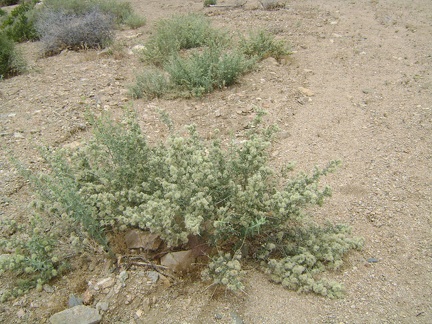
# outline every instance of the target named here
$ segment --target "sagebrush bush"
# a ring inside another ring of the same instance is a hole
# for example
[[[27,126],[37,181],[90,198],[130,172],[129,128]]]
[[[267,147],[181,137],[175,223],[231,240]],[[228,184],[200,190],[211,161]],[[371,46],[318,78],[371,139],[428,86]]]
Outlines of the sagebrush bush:
[[[19,0],[0,0],[0,6],[6,6],[15,5],[19,3],[21,1]]]
[[[113,17],[97,9],[81,14],[73,14],[62,11],[50,10],[46,9],[40,14],[36,23],[36,27],[41,37],[41,41],[43,45],[43,50],[45,54],[55,54],[66,48],[76,49],[93,48],[102,48],[109,44],[113,39],[114,21]]]
[[[351,238],[346,226],[317,226],[305,215],[304,208],[310,205],[321,205],[330,194],[329,187],[319,188],[319,179],[333,170],[338,163],[334,161],[322,170],[316,168],[311,175],[303,174],[293,177],[287,172],[277,172],[269,166],[269,151],[275,128],[258,126],[263,113],[259,113],[246,140],[241,143],[233,142],[225,149],[219,140],[207,142],[201,139],[193,126],[189,126],[189,135],[184,137],[172,133],[165,143],[149,145],[134,117],[127,118],[125,122],[115,123],[107,118],[93,120],[95,135],[91,142],[73,151],[46,152],[47,160],[51,166],[52,173],[28,177],[40,196],[42,208],[50,219],[64,220],[68,224],[73,224],[77,237],[90,237],[108,250],[110,244],[104,236],[105,232],[137,227],[158,234],[168,247],[177,248],[187,243],[191,236],[199,236],[221,253],[212,257],[207,270],[202,271],[203,278],[213,280],[213,284],[221,284],[232,290],[243,290],[241,263],[241,257],[259,262],[272,280],[288,288],[306,292],[313,292],[331,297],[339,297],[343,291],[342,286],[316,277],[323,270],[340,268],[343,255],[350,250],[361,246],[361,239]],[[43,239],[31,235],[23,242],[29,255],[31,243]],[[24,264],[6,268],[20,275]],[[56,225],[57,230],[73,227]],[[41,273],[35,272],[36,283]]]
[[[266,59],[264,58],[272,57],[278,60],[288,57],[291,53],[284,42],[280,40],[276,40],[273,34],[262,31],[250,33],[249,38],[241,37],[239,45],[240,51],[249,57],[255,57],[259,60]]]
[[[212,46],[201,51],[193,51],[188,57],[182,57],[178,55],[173,55],[168,62],[165,63],[164,68],[170,76],[171,81],[180,91],[185,90],[193,96],[201,96],[212,91],[217,88],[221,88],[234,84],[238,77],[251,69],[255,62],[248,59],[240,53],[236,52],[224,53],[218,48]]]
[[[226,41],[226,35],[212,28],[208,19],[201,15],[194,14],[183,15],[175,16],[169,19],[165,19],[158,22],[155,33],[149,39],[143,52],[143,56],[146,61],[156,65],[161,65],[169,59],[171,55],[178,53],[181,49],[189,49],[204,46],[213,43],[218,43],[221,47]]]
[[[21,42],[29,40],[37,40],[39,36],[34,25],[35,19],[33,14],[33,10],[35,5],[35,1],[31,1],[29,2],[24,2],[12,10],[11,13],[1,20],[1,24],[0,28],[8,37],[16,42]]]
[[[8,77],[16,75],[25,71],[26,69],[26,64],[20,52],[16,50],[14,42],[7,37],[5,33],[0,32],[0,80]]]
[[[281,9],[286,7],[286,0],[261,0],[260,3],[265,10],[270,10]]]
[[[216,5],[217,1],[215,0],[204,0],[204,7],[208,7],[212,5]]]
[[[171,86],[169,82],[168,76],[161,71],[157,69],[147,69],[139,74],[136,80],[136,84],[131,87],[130,90],[134,98],[145,98],[150,99],[162,97],[170,91]]]

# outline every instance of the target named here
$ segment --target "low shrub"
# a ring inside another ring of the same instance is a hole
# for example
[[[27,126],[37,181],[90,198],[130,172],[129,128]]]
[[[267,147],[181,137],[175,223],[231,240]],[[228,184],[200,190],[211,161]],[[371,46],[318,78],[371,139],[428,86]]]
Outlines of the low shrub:
[[[215,0],[204,0],[204,7],[208,7],[212,5],[216,5],[217,1]]]
[[[266,59],[264,58],[272,57],[278,60],[288,57],[291,53],[284,42],[279,40],[276,40],[274,36],[266,32],[262,31],[249,34],[249,38],[242,37],[239,44],[241,52],[250,57],[255,57],[259,60]]]
[[[272,10],[281,9],[286,7],[286,0],[262,0],[260,1],[259,1],[263,8],[263,9],[268,10]]]
[[[21,42],[31,40],[37,40],[39,36],[34,26],[35,18],[33,14],[33,9],[35,5],[36,1],[32,1],[28,2],[24,2],[11,11],[11,13],[1,20],[1,25],[0,30],[4,31],[8,37],[16,42]]]
[[[260,263],[271,280],[287,288],[305,292],[312,292],[331,297],[340,297],[343,291],[342,285],[321,279],[316,276],[327,269],[338,269],[342,264],[342,258],[349,250],[361,247],[362,241],[357,238],[351,238],[347,226],[317,226],[304,212],[305,206],[320,205],[331,193],[329,188],[318,186],[321,177],[334,170],[338,162],[332,162],[322,170],[316,168],[311,175],[302,174],[289,178],[288,167],[282,172],[274,171],[269,165],[270,148],[275,128],[258,126],[263,113],[259,112],[245,141],[224,147],[218,139],[207,143],[199,137],[195,127],[189,126],[189,136],[176,136],[170,124],[171,136],[163,143],[150,146],[133,116],[120,123],[115,123],[108,119],[94,120],[95,134],[92,141],[74,151],[59,150],[55,152],[46,151],[45,155],[51,167],[51,174],[27,175],[41,199],[37,204],[51,222],[58,221],[54,226],[63,235],[53,232],[54,238],[69,237],[71,231],[80,242],[85,238],[91,239],[109,250],[109,242],[103,233],[137,227],[158,234],[170,248],[178,248],[187,243],[191,237],[198,236],[209,246],[221,252],[212,256],[207,269],[202,272],[203,278],[234,291],[243,289],[241,260],[246,259]],[[12,271],[18,276],[32,274],[32,285],[49,280],[50,275],[56,275],[67,258],[63,255],[53,254],[56,249],[46,237],[39,236],[39,230],[14,241],[9,238],[1,241],[0,247],[7,245],[9,256],[0,266],[3,271]],[[39,241],[44,247],[38,264],[45,264],[41,269],[33,267],[26,256],[33,255]],[[12,262],[18,257],[26,262]]]
[[[219,48],[211,46],[201,51],[193,51],[188,57],[182,57],[178,55],[173,55],[168,62],[164,65],[164,69],[169,73],[171,82],[176,86],[178,90],[185,90],[193,96],[199,97],[216,89],[232,85],[237,80],[239,76],[250,70],[255,62],[252,60],[248,60],[243,54],[236,52],[227,52],[223,53]]]
[[[19,4],[20,0],[0,0],[0,6],[9,6]]]
[[[143,98],[149,99],[158,98],[163,96],[169,92],[171,87],[169,81],[168,76],[161,71],[157,69],[147,69],[139,74],[136,80],[136,84],[131,87],[131,93],[134,98]]]
[[[16,75],[25,71],[26,65],[24,60],[20,53],[16,50],[14,42],[7,37],[5,33],[0,32],[0,80],[8,77]]]
[[[41,41],[43,45],[43,50],[45,54],[55,54],[66,48],[76,49],[93,48],[103,48],[111,42],[113,37],[114,25],[113,17],[96,9],[79,15],[68,13],[64,11],[57,11],[46,9],[40,15],[35,26],[41,36]]]
[[[59,11],[64,12],[68,15],[73,15],[82,16],[87,14],[90,12],[99,11],[107,15],[112,16],[117,24],[124,24],[132,15],[136,17],[131,19],[137,21],[137,16],[134,15],[132,7],[130,3],[116,0],[88,0],[84,1],[80,0],[44,0],[43,6],[50,11],[58,12]]]
[[[156,32],[150,38],[143,53],[144,58],[147,62],[160,66],[168,60],[172,54],[176,54],[181,50],[195,48],[211,44],[212,43],[217,43],[221,46],[227,41],[225,35],[211,28],[210,21],[201,15],[195,14],[189,14],[187,15],[182,15],[159,21],[156,28]]]

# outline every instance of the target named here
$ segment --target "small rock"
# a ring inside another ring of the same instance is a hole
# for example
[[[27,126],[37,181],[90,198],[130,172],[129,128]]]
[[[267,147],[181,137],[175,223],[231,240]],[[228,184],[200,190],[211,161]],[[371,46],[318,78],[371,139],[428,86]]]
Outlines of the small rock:
[[[100,312],[103,311],[101,312],[105,312],[107,311],[109,307],[109,303],[107,302],[98,302],[96,305],[96,310]]]
[[[161,265],[168,267],[170,269],[175,272],[181,272],[189,270],[194,262],[195,262],[195,258],[192,250],[185,250],[187,251],[172,252],[167,254],[161,258]]]
[[[83,300],[82,299],[75,296],[76,295],[71,294],[69,297],[68,303],[68,307],[71,308],[78,306],[83,304]]]
[[[126,283],[125,283],[129,276],[128,275],[127,271],[125,270],[123,270],[123,272],[122,270],[118,276],[118,278],[120,282],[122,287],[125,287],[126,285]]]
[[[81,305],[71,308],[67,309],[61,312],[55,314],[48,319],[51,324],[62,324],[66,323],[71,324],[98,324],[102,318],[98,311],[96,309],[86,306]]]
[[[144,312],[140,309],[135,312],[136,317],[140,318],[143,314]]]
[[[147,275],[147,276],[153,284],[157,282],[159,279],[159,273],[155,271],[149,271]]]
[[[111,277],[107,277],[109,278],[105,278],[96,283],[96,286],[100,288],[98,289],[106,289],[112,287],[115,283],[115,279]]]
[[[92,304],[94,300],[94,296],[92,292],[90,290],[86,290],[83,294],[82,297],[82,301],[84,305],[90,305]]]
[[[144,50],[145,50],[145,46],[143,45],[136,45],[134,46],[133,46],[131,50],[133,54],[138,54]]]
[[[48,293],[54,293],[54,288],[51,286],[47,284],[43,285],[43,290]]]
[[[153,251],[157,250],[161,246],[162,241],[158,235],[136,229],[133,229],[125,234],[125,242],[128,249],[135,249],[142,248],[146,250]]]
[[[367,262],[370,263],[377,263],[380,261],[378,259],[374,258],[371,258],[367,259]]]
[[[16,312],[18,313],[16,314],[19,319],[23,319],[25,316],[25,311],[24,309],[20,309]]]
[[[23,134],[19,132],[15,132],[13,136],[16,138],[23,139],[21,138],[25,138]]]
[[[314,95],[314,93],[309,89],[302,87],[298,87],[298,90],[304,95],[310,97]]]

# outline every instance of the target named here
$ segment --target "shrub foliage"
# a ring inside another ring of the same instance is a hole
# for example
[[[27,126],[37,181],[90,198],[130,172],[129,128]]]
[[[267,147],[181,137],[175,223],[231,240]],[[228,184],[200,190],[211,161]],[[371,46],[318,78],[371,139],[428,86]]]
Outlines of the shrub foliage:
[[[5,33],[0,33],[0,80],[20,73],[24,71],[26,65],[20,53],[16,50],[14,42],[7,37]]]
[[[313,292],[332,297],[340,296],[342,289],[341,285],[316,278],[318,274],[328,268],[337,269],[342,265],[342,256],[351,249],[361,247],[361,240],[350,237],[348,228],[341,226],[317,226],[303,211],[308,205],[321,205],[330,194],[330,188],[319,186],[319,179],[333,170],[338,163],[332,162],[322,170],[317,168],[309,175],[302,173],[291,178],[288,171],[278,172],[269,166],[269,151],[275,127],[253,127],[246,140],[240,144],[233,142],[225,148],[219,140],[206,142],[200,138],[194,126],[189,126],[189,136],[179,136],[174,133],[163,143],[150,146],[133,116],[118,124],[105,117],[94,121],[95,135],[92,141],[74,151],[47,151],[45,155],[51,167],[52,173],[29,177],[42,200],[36,204],[52,219],[65,222],[59,229],[67,229],[67,238],[71,231],[79,241],[89,238],[109,250],[109,243],[104,234],[107,230],[116,231],[128,228],[141,228],[157,234],[173,249],[187,243],[191,236],[199,236],[220,253],[212,258],[208,268],[203,271],[203,278],[213,280],[213,284],[221,284],[232,290],[243,289],[241,258],[259,261],[272,280],[292,289]],[[7,261],[0,264],[0,268],[27,278],[30,272],[34,285],[48,280],[65,266],[65,257],[58,256],[47,240],[48,249],[41,256],[43,266],[37,267],[26,262],[20,263]],[[34,233],[23,243],[2,243],[26,261],[32,259],[34,243],[44,239]],[[259,112],[255,126],[261,117]]]

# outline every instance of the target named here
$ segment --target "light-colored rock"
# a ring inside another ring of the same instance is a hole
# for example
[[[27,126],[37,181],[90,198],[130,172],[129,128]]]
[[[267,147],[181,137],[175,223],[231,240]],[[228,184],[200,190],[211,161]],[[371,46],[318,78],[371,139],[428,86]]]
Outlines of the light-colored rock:
[[[186,251],[172,252],[167,254],[161,258],[161,265],[162,265],[169,268],[170,269],[175,272],[187,272],[195,261],[195,258],[192,250],[188,250]]]
[[[107,277],[109,278],[105,278],[97,282],[96,285],[99,289],[106,289],[111,287],[114,286],[115,282],[115,279],[111,277]]]
[[[308,97],[314,96],[314,94],[310,89],[302,87],[298,87],[298,90],[304,95]]]
[[[158,249],[161,245],[162,241],[158,235],[150,233],[146,231],[142,231],[137,229],[133,229],[125,234],[125,242],[128,249],[136,249],[141,248],[145,250],[154,251]]]
[[[79,305],[81,306],[76,306],[72,308],[67,309],[61,312],[57,313],[50,317],[49,323],[54,324],[97,324],[101,321],[102,317],[96,309],[87,306]]]

